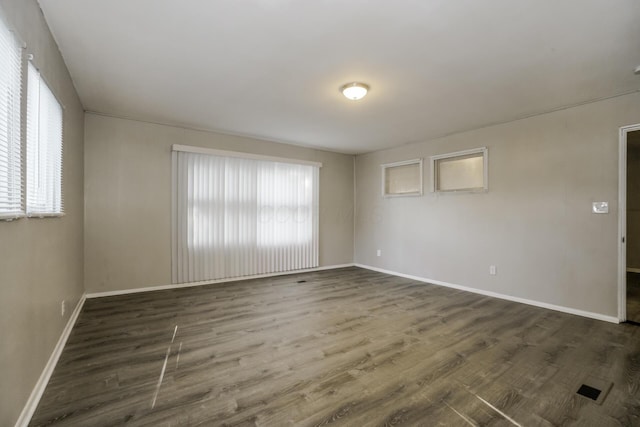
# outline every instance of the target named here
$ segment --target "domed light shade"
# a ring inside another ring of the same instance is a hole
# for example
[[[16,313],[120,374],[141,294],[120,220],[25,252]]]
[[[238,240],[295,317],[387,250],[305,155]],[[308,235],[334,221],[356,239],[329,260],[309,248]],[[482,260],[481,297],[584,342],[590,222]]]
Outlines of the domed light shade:
[[[359,100],[363,98],[367,93],[369,89],[369,86],[363,83],[356,82],[352,82],[344,85],[339,89],[347,99],[354,100]]]

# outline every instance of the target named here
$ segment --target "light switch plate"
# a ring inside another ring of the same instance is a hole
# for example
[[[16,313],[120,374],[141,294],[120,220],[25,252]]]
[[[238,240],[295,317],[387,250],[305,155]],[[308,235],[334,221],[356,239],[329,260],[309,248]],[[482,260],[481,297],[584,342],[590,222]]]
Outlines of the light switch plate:
[[[592,212],[595,214],[605,214],[609,213],[608,202],[593,202],[592,205]]]

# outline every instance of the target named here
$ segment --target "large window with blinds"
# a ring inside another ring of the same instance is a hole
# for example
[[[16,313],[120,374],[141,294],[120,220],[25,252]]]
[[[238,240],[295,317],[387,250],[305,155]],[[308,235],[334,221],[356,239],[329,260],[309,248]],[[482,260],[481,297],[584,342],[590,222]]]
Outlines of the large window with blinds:
[[[271,273],[316,267],[318,263],[318,195],[319,163],[304,162],[181,146],[174,146],[173,155],[172,269],[174,283],[184,283]]]
[[[0,219],[10,220],[24,216],[24,207],[22,197],[22,181],[21,120],[21,113],[22,49],[14,33],[10,31],[0,14]]]
[[[63,214],[62,179],[63,111],[62,107],[34,65],[29,62],[28,69],[27,108],[27,124],[26,128],[27,148],[27,189],[26,206],[27,215],[32,217],[59,216]]]

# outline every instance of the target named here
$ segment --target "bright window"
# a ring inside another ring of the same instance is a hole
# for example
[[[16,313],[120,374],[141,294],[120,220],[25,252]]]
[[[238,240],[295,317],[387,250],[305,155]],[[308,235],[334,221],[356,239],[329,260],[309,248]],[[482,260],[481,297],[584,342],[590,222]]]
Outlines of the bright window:
[[[21,70],[22,50],[14,34],[8,28],[0,18],[0,219],[14,219],[25,215],[22,201],[21,146]]]
[[[488,149],[485,147],[474,149],[434,156],[431,157],[432,182],[432,192],[475,192],[488,190]]]
[[[33,64],[29,62],[28,69],[27,108],[27,203],[27,215],[32,217],[61,216],[63,212],[62,181],[63,111],[62,107]]]
[[[174,146],[173,161],[173,283],[184,283],[312,268],[318,266],[318,196],[319,164],[278,159],[190,147]]]
[[[411,160],[403,161],[392,163],[382,165],[382,188],[383,196],[387,197],[402,196],[421,196],[423,191],[422,186],[423,180],[422,159],[415,159]]]

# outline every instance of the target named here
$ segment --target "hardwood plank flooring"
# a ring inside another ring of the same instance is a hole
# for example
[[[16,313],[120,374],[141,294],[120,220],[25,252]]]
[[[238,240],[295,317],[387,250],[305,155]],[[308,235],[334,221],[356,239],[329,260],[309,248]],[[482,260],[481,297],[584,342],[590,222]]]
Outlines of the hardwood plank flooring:
[[[640,323],[640,273],[635,273],[627,272],[627,318],[628,320]]]
[[[640,426],[640,328],[628,324],[616,325],[355,268],[335,270],[87,300],[30,425],[37,426],[196,426],[326,426]],[[588,376],[614,383],[602,406],[575,393]]]

